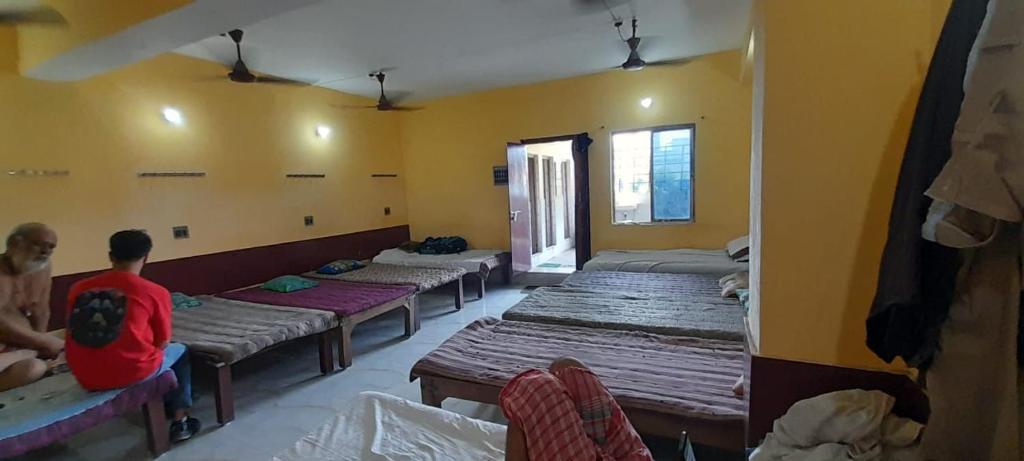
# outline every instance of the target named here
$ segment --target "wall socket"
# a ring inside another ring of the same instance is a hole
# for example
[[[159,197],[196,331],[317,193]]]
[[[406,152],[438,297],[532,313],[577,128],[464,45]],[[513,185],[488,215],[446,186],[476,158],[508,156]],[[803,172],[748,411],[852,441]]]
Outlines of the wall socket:
[[[314,225],[314,217],[311,215],[304,217],[304,225],[306,226],[310,226]]]
[[[176,226],[172,228],[173,239],[189,239],[190,235],[188,226]]]
[[[391,208],[389,207],[385,207],[384,210],[384,215],[387,216],[391,214]]]

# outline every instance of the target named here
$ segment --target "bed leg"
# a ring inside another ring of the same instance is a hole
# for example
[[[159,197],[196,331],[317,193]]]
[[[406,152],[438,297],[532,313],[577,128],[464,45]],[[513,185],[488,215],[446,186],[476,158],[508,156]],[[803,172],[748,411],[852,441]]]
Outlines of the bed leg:
[[[331,329],[317,334],[318,350],[319,356],[320,370],[323,375],[327,375],[335,370],[332,344],[331,343]]]
[[[158,457],[169,449],[169,435],[167,422],[164,412],[163,397],[158,397],[147,402],[142,405],[142,410],[147,438],[147,442],[148,448],[154,458]]]
[[[438,408],[442,408],[442,404],[444,397],[439,394],[433,382],[423,377],[420,377],[421,396],[421,400],[424,405],[426,405]]]
[[[340,332],[338,340],[338,351],[341,368],[346,369],[352,366],[353,354],[351,341],[351,337],[353,326],[349,324],[344,324],[339,328]]]
[[[461,310],[464,306],[465,302],[464,287],[463,278],[461,277],[454,282],[456,286],[455,303],[456,310]]]
[[[215,392],[215,401],[217,420],[220,425],[224,425],[234,420],[234,404],[232,384],[231,365],[223,363],[218,363],[213,365],[216,371]]]
[[[418,298],[413,296],[406,305],[403,306],[405,311],[405,336],[410,337],[420,330],[420,318],[418,310]]]
[[[481,274],[477,274],[477,278],[479,278],[479,284],[477,287],[477,298],[482,300],[485,296],[486,292],[486,283],[487,277]]]

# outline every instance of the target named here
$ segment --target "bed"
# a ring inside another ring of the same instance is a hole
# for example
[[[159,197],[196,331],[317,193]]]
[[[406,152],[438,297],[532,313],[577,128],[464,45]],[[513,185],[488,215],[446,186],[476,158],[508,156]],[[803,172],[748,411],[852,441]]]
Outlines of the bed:
[[[744,443],[745,401],[733,393],[732,386],[744,371],[744,344],[740,342],[688,337],[671,337],[638,332],[597,329],[483,318],[466,327],[416,363],[411,372],[411,379],[419,379],[423,403],[437,407],[448,397],[496,404],[500,390],[516,374],[531,368],[545,368],[556,358],[568,355],[584,361],[603,381],[640,433],[676,438],[685,429],[693,441],[731,450],[742,450]]]
[[[275,456],[273,461],[338,460],[406,460],[439,459],[493,461],[504,461],[505,426],[478,420],[440,409],[423,405],[393,396],[375,392],[362,392],[342,412],[317,429],[302,437],[290,448]]]
[[[742,342],[745,338],[743,317],[745,311],[736,299],[724,299],[719,295],[705,297],[686,295],[679,297],[666,297],[661,295],[639,292],[632,293],[603,291],[564,287],[542,287],[537,289],[502,315],[502,319],[509,320],[628,331],[633,330],[673,336],[686,336]]]
[[[288,293],[277,292],[254,287],[219,294],[218,297],[259,304],[264,304],[332,312],[337,315],[340,334],[338,345],[340,359],[343,367],[349,367],[352,363],[351,333],[356,325],[396,309],[405,309],[405,336],[410,337],[419,329],[420,323],[415,300],[416,287],[399,285],[366,284],[329,280],[320,280],[318,286]]]
[[[0,455],[5,458],[19,455],[68,438],[128,412],[142,410],[149,449],[155,457],[169,449],[168,430],[163,407],[163,395],[178,385],[174,373],[168,368],[185,350],[184,346],[168,346],[164,365],[151,377],[139,383],[122,389],[100,392],[89,392],[80,387],[70,372],[59,373],[26,386],[0,392]]]
[[[323,274],[313,271],[301,274],[306,277],[362,283],[393,285],[408,285],[416,287],[419,293],[426,292],[443,286],[450,285],[455,289],[455,305],[457,310],[464,308],[463,277],[468,272],[460,267],[418,267],[379,263],[370,263],[366,267],[338,274]]]
[[[674,249],[670,250],[599,250],[595,256],[584,264],[583,271],[608,271],[670,273],[694,273],[720,276],[748,270],[749,264],[745,262],[734,260],[726,250]]]
[[[173,341],[185,344],[193,356],[200,358],[199,362],[213,368],[215,372],[215,399],[218,423],[223,424],[234,420],[234,408],[231,373],[232,365],[259,353],[290,341],[315,335],[319,346],[320,372],[326,375],[334,370],[331,337],[339,324],[336,314],[325,311],[252,303],[210,296],[197,296],[202,306],[176,309],[173,313]]]
[[[721,288],[717,281],[719,277],[704,274],[643,273],[611,271],[595,271],[593,272],[575,272],[562,281],[559,286],[573,288],[612,292],[640,293],[656,296],[675,298],[684,297],[697,297],[702,298],[721,297]]]
[[[398,265],[420,267],[456,267],[461,268],[477,279],[474,284],[477,288],[478,297],[483,298],[486,291],[486,282],[491,272],[496,269],[501,269],[506,284],[511,282],[511,254],[500,250],[469,250],[456,254],[434,255],[424,255],[417,253],[410,253],[397,248],[391,248],[383,251],[374,258],[372,262]]]

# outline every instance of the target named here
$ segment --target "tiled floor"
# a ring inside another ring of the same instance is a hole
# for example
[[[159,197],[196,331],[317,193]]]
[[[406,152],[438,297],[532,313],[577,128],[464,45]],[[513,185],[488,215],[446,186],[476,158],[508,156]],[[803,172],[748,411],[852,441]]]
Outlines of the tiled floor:
[[[402,339],[403,325],[401,313],[397,311],[357,327],[353,336],[356,351],[352,368],[324,377],[319,374],[316,348],[313,341],[300,341],[268,352],[234,366],[234,388],[236,400],[236,420],[222,428],[216,425],[209,376],[195,376],[198,399],[194,413],[206,426],[197,438],[175,446],[159,460],[266,460],[287,447],[303,435],[319,426],[334,414],[344,410],[349,399],[362,391],[376,390],[419,401],[419,384],[409,382],[409,372],[414,362],[473,320],[485,316],[498,316],[523,297],[522,285],[490,289],[485,300],[468,302],[462,311],[454,311],[448,293],[430,294],[421,296],[422,329],[410,339]],[[68,442],[51,446],[25,455],[18,460],[130,460],[149,459],[140,415],[134,414],[127,418],[114,420],[73,437]],[[449,399],[445,403],[445,408],[479,418],[501,422],[500,412],[496,407]]]

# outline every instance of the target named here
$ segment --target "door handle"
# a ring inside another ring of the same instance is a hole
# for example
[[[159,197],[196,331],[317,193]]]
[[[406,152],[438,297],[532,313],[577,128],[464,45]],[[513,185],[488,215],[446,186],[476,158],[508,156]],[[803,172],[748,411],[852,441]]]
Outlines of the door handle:
[[[510,212],[510,221],[513,222],[517,222],[518,220],[518,215],[523,212],[519,210],[515,210]]]

